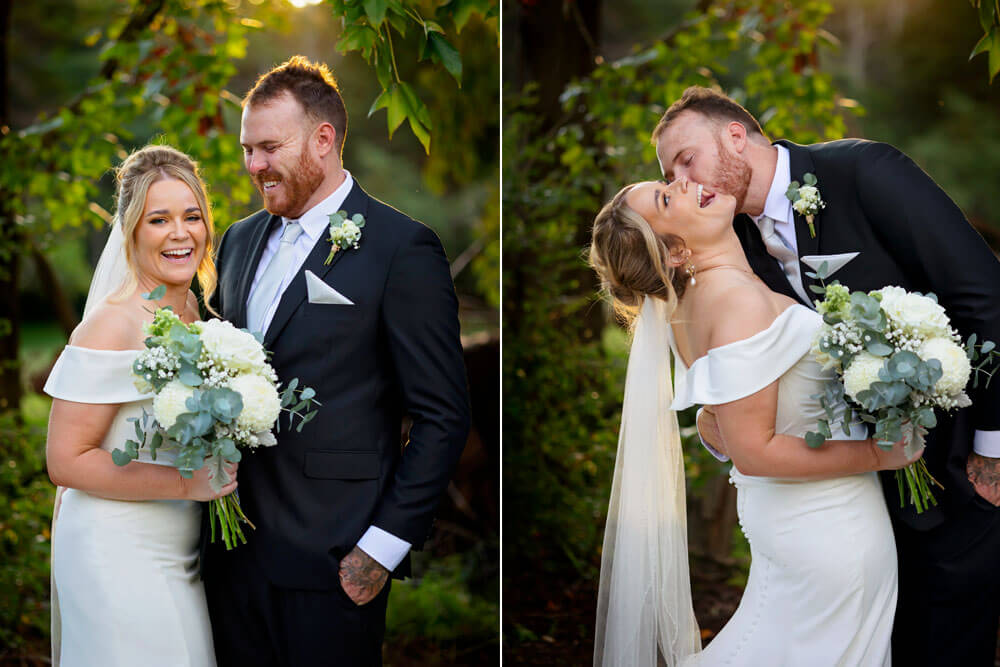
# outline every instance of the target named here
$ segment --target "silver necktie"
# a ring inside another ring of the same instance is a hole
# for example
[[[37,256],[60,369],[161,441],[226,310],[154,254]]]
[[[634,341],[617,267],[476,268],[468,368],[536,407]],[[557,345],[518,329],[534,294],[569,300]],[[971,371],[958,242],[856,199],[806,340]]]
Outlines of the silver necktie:
[[[779,262],[794,291],[808,304],[812,303],[805,290],[801,278],[798,254],[787,246],[779,233],[775,231],[775,220],[765,215],[760,217],[757,222],[763,240],[769,254]]]
[[[284,226],[278,250],[268,264],[249,299],[247,307],[247,326],[250,331],[264,333],[264,319],[270,305],[277,294],[285,277],[294,254],[294,245],[296,240],[303,231],[298,221],[289,221]]]

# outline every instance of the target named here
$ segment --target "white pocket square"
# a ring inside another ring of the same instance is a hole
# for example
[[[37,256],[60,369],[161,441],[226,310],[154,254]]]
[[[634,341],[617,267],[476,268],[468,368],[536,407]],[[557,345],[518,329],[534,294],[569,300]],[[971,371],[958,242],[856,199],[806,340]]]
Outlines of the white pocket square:
[[[827,255],[813,255],[801,257],[801,261],[817,272],[824,262],[827,263],[828,268],[827,273],[827,278],[842,268],[860,254],[859,252],[846,253]]]
[[[324,304],[354,305],[352,301],[327,284],[313,273],[306,269],[305,274],[307,289],[309,303]]]

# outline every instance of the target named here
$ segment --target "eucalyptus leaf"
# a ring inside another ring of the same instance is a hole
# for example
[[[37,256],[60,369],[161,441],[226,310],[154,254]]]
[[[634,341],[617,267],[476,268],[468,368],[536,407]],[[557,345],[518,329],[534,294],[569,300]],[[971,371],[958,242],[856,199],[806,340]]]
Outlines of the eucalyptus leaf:
[[[143,299],[156,301],[161,299],[164,297],[166,290],[166,286],[162,284],[153,289],[150,293],[142,293],[141,295]]]
[[[807,446],[814,449],[820,447],[825,441],[824,436],[818,433],[814,432],[809,432],[805,434],[805,439]]]
[[[112,459],[114,463],[118,466],[124,466],[131,462],[134,458],[125,452],[117,448],[112,451]]]

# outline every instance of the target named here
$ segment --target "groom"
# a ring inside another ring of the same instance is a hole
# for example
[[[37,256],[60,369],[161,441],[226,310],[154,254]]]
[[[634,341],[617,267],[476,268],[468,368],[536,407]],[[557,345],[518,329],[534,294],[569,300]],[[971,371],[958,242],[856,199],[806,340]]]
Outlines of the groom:
[[[771,289],[811,305],[810,279],[799,259],[814,256],[826,261],[834,277],[852,290],[869,291],[893,284],[912,291],[935,293],[963,338],[975,332],[980,340],[1000,341],[1000,264],[957,207],[923,170],[890,145],[861,140],[844,140],[805,146],[766,139],[755,118],[730,98],[705,88],[691,87],[667,110],[651,135],[665,179],[686,178],[704,185],[706,191],[732,194],[738,201],[734,226],[753,269]],[[974,406],[948,415],[938,414],[938,425],[928,436],[924,458],[932,474],[945,488],[933,488],[940,505],[919,515],[909,506],[901,510],[894,475],[884,472],[882,481],[894,527],[899,566],[899,595],[893,635],[893,662],[910,666],[993,666],[1000,609],[1000,452],[1000,382],[969,391]],[[792,180],[801,183],[811,173],[825,205],[810,225],[804,216],[794,211],[786,193]],[[711,440],[711,419],[698,421]]]
[[[280,380],[314,388],[321,408],[301,432],[281,426],[277,446],[248,452],[237,476],[242,507],[257,529],[247,531],[248,543],[229,552],[213,544],[205,555],[204,575],[219,666],[324,665],[380,665],[390,578],[409,574],[409,549],[421,547],[430,530],[433,514],[464,446],[470,419],[456,298],[445,253],[432,230],[368,195],[341,164],[348,115],[328,67],[297,56],[260,77],[244,100],[240,139],[249,175],[261,193],[266,209],[232,225],[222,238],[217,255],[219,286],[213,305],[236,326],[262,332]],[[359,239],[333,247],[329,239],[332,213],[364,216]],[[405,413],[413,420],[407,445],[400,447],[401,421]]]

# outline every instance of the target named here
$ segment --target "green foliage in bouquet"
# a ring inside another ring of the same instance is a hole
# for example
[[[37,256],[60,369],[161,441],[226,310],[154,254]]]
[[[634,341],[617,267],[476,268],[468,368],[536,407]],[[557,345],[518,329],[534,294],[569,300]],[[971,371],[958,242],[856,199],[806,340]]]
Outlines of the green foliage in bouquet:
[[[991,341],[977,347],[975,336],[971,336],[964,349],[957,347],[958,336],[950,326],[934,294],[907,293],[907,297],[919,297],[940,317],[936,330],[923,333],[908,331],[906,326],[890,321],[883,306],[884,292],[900,288],[889,287],[869,293],[851,292],[837,281],[825,285],[830,269],[825,262],[807,276],[822,281],[823,287],[812,286],[812,291],[825,297],[816,304],[825,324],[814,344],[814,354],[822,364],[838,369],[838,376],[824,385],[824,391],[816,396],[827,418],[818,420],[817,431],[807,433],[805,438],[809,447],[818,447],[833,436],[831,425],[840,418],[844,435],[850,435],[852,422],[857,419],[871,426],[878,445],[886,450],[902,440],[913,453],[922,446],[928,430],[938,425],[934,408],[950,409],[971,405],[963,386],[971,374],[977,387],[981,373],[990,380],[992,373],[987,367],[995,353],[995,346]],[[896,473],[901,505],[905,504],[906,491],[918,514],[937,503],[931,490],[932,485],[939,485],[922,459]],[[952,380],[945,392],[939,384],[946,372],[941,360],[925,352],[918,354],[913,350],[928,340],[951,348],[961,358],[963,350],[970,363],[961,362],[952,373],[960,379],[959,386]],[[984,357],[976,367],[970,365]]]

